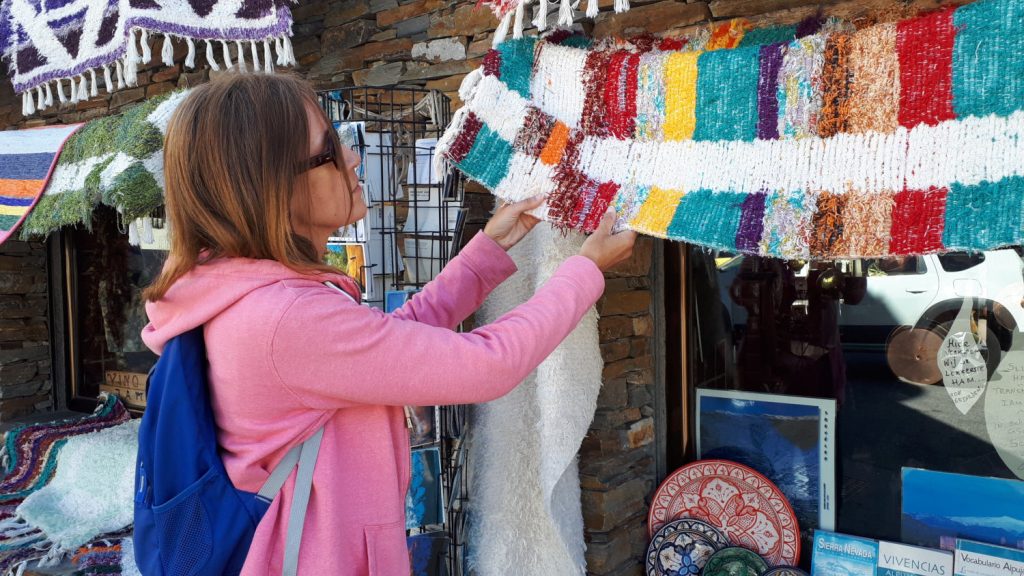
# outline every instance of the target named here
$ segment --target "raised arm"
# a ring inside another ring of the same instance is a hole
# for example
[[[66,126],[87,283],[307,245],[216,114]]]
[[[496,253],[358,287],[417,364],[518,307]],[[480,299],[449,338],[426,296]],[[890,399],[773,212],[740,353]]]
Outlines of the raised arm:
[[[495,322],[465,334],[393,316],[340,299],[331,289],[312,288],[297,298],[281,317],[269,352],[281,384],[311,408],[333,408],[351,404],[420,405],[473,403],[492,400],[510,391],[564,339],[603,292],[603,275],[591,259],[576,256],[569,258],[540,290],[529,300]]]
[[[473,238],[456,258],[452,260],[438,276],[401,308],[393,313],[396,317],[445,328],[453,329],[481,305],[491,291],[515,272],[516,266],[505,252],[524,237],[538,222],[537,218],[526,213],[542,204],[543,198],[536,198],[499,207],[483,231]]]

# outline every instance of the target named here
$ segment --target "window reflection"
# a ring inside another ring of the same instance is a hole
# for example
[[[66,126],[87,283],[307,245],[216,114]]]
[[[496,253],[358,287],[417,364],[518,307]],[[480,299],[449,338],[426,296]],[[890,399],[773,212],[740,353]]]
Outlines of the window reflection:
[[[986,476],[1016,477],[997,452],[987,431],[984,404],[979,403],[962,415],[945,388],[937,354],[968,297],[962,337],[976,342],[990,377],[1011,348],[1017,327],[1024,323],[1024,264],[1015,250],[821,262],[787,261],[743,256],[691,247],[687,258],[690,380],[698,388],[728,389],[837,399],[839,408],[837,477],[839,481],[838,531],[898,541],[900,537],[900,470],[905,466]]]

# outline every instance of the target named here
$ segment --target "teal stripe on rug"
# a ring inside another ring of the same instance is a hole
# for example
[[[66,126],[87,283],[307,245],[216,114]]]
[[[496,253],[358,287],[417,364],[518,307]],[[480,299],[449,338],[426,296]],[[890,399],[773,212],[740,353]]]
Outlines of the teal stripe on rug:
[[[755,139],[758,118],[757,99],[760,48],[756,46],[726,50],[719,50],[703,53],[698,60],[698,67],[695,140],[738,140],[749,141]]]
[[[683,195],[677,207],[667,230],[668,237],[674,240],[681,240],[726,250],[736,250],[735,239],[742,215],[743,201],[747,195],[730,192],[715,192],[705,189],[700,189]]]
[[[985,182],[972,186],[957,184],[951,186],[947,197],[945,227],[942,242],[946,248],[954,249],[984,250],[1022,243],[1022,206],[1024,206],[1024,177],[1013,177],[994,182]]]
[[[782,26],[762,28],[747,31],[740,42],[739,47],[757,46],[784,42],[788,43],[796,38],[796,32],[797,28],[794,24],[789,26]]]
[[[955,38],[953,56],[953,108],[958,117],[995,114],[1005,116],[1019,109],[1024,101],[1024,4],[1018,0],[987,0],[963,6],[955,10],[953,20],[957,33]]]
[[[480,129],[474,142],[467,156],[457,166],[469,177],[482,183],[488,188],[493,190],[506,175],[513,152],[512,145],[484,124]]]
[[[526,99],[530,99],[530,87],[534,61],[534,55],[537,37],[525,37],[524,38],[508,40],[499,45],[497,49],[501,55],[500,79],[503,83]]]

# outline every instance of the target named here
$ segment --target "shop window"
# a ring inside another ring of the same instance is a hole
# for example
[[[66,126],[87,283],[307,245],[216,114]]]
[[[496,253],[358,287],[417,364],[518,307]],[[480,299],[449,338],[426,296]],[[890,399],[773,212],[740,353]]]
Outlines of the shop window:
[[[114,210],[102,207],[94,213],[91,230],[75,229],[61,233],[62,284],[53,293],[63,295],[62,309],[65,321],[62,346],[64,350],[68,406],[74,409],[92,409],[101,390],[120,394],[131,407],[141,409],[145,404],[145,378],[157,358],[142,342],[141,333],[146,321],[142,291],[159,273],[166,255],[164,236],[160,221],[156,219],[155,242],[142,248],[131,245],[123,224]]]
[[[1017,251],[1009,249],[979,253],[814,263],[739,256],[692,247],[685,254],[687,408],[691,458],[699,458],[698,395],[699,390],[770,394],[782,399],[797,396],[835,401],[834,459],[807,463],[807,470],[779,457],[768,436],[747,439],[751,467],[789,478],[798,493],[790,498],[797,501],[820,489],[826,467],[834,470],[835,531],[902,542],[901,473],[907,468],[1011,479],[1024,476],[1015,433],[1024,433],[1024,425],[1005,408],[1022,399],[998,373],[1010,369],[1015,347],[1024,350],[1024,338],[1015,338],[1024,311],[1021,307],[1024,265]],[[803,565],[809,565],[811,530],[820,517],[803,523]],[[972,375],[957,381],[949,376],[962,375],[967,355],[976,360]],[[1006,395],[1009,405],[994,396],[993,388]],[[1007,545],[1021,544],[1007,535]],[[980,387],[970,389],[971,377]]]

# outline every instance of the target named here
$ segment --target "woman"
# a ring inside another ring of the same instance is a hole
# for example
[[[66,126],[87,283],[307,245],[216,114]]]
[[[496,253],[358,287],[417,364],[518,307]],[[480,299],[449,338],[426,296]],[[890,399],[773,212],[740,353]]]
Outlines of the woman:
[[[602,271],[630,256],[635,236],[631,233],[610,235],[611,215],[535,296],[494,323],[465,334],[453,331],[515,267],[505,252],[527,234],[537,220],[524,213],[540,204],[538,199],[502,207],[439,276],[402,308],[391,315],[357,304],[359,291],[352,279],[320,263],[330,232],[364,217],[367,209],[353,173],[360,160],[352,150],[342,150],[309,85],[290,76],[226,75],[194,90],[173,114],[165,142],[166,206],[172,232],[170,256],[163,272],[147,292],[149,323],[142,337],[157,354],[169,339],[202,324],[207,348],[212,403],[227,472],[237,488],[256,492],[285,453],[324,425],[298,562],[299,574],[401,575],[410,573],[405,540],[404,498],[409,478],[410,451],[403,406],[486,402],[508,393],[556,347],[600,296],[604,286]],[[293,473],[259,525],[242,573],[246,575],[280,574],[294,479]],[[348,297],[323,283],[327,280],[342,288]]]

